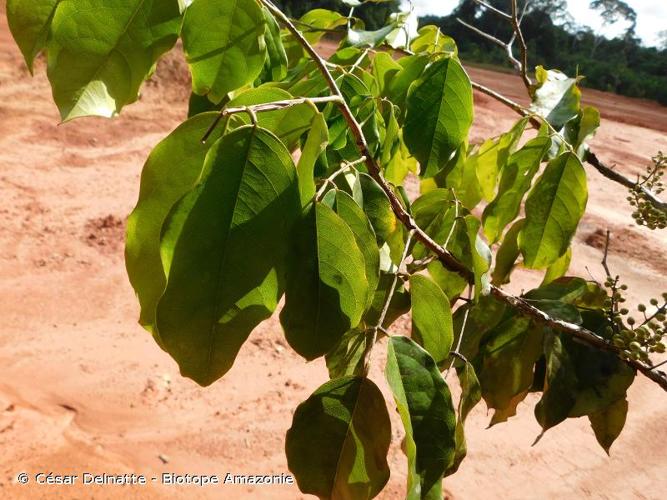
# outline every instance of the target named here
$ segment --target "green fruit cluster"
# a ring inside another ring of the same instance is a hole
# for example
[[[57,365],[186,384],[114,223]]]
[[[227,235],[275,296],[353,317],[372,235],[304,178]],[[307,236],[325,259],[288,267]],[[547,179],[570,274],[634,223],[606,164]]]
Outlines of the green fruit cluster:
[[[614,326],[608,327],[607,332],[612,337],[612,343],[621,350],[624,357],[650,363],[650,354],[664,354],[667,350],[667,293],[662,293],[662,304],[655,298],[650,299],[651,313],[645,304],[637,305],[637,311],[644,319],[638,321],[635,317],[629,316],[630,312],[627,308],[618,308],[618,303],[626,300],[620,295],[620,290],[627,290],[627,286],[623,285],[618,286],[617,280],[609,278],[605,284],[606,287],[611,289],[612,293],[606,304],[609,308],[608,314]]]
[[[632,215],[638,225],[647,227],[652,230],[659,229],[663,229],[667,227],[667,212],[655,206],[646,196],[645,189],[651,191],[657,195],[661,194],[664,190],[662,179],[667,169],[667,158],[661,151],[653,159],[653,164],[648,167],[646,174],[642,175],[639,181],[630,191],[630,196],[627,198],[631,206],[636,207]]]

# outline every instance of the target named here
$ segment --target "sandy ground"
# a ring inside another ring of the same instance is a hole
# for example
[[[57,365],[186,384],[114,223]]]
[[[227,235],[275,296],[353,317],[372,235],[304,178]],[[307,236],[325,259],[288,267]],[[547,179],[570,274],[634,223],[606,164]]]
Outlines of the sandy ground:
[[[288,350],[273,319],[254,332],[228,377],[205,390],[180,377],[175,365],[137,324],[138,308],[124,271],[122,253],[124,222],[136,200],[142,163],[150,149],[184,118],[189,86],[178,55],[160,64],[155,79],[144,88],[143,98],[115,120],[87,119],[60,126],[41,61],[32,79],[9,36],[3,11],[0,17],[0,333],[0,498],[9,498],[249,498],[301,498],[296,487],[174,487],[152,484],[142,487],[23,486],[16,483],[17,473],[140,473],[152,477],[164,472],[202,474],[287,473],[283,444],[293,408],[327,378],[322,362],[307,364]],[[666,394],[642,379],[630,391],[630,413],[625,431],[608,458],[597,445],[585,419],[573,420],[549,432],[537,447],[530,446],[539,429],[532,415],[533,399],[519,407],[519,416],[508,424],[485,431],[489,416],[480,404],[468,422],[470,452],[459,473],[445,483],[453,498],[660,498],[667,489]],[[600,268],[602,233],[608,226],[615,235],[609,264],[630,284],[633,299],[663,291],[667,267],[667,232],[659,235],[632,226],[624,191],[591,171],[591,201],[575,245],[576,274],[602,276]],[[667,109],[655,104],[589,91],[585,99],[601,108],[605,122],[594,144],[601,157],[628,174],[635,174],[659,148],[667,151]],[[516,118],[502,106],[479,95],[474,137],[478,139],[507,129]],[[483,70],[471,70],[474,78],[519,99],[522,90],[517,79]],[[404,458],[395,445],[391,451],[392,478],[382,498],[401,498],[404,490]],[[393,439],[398,444],[401,434],[396,425]],[[536,276],[523,276],[524,286]]]

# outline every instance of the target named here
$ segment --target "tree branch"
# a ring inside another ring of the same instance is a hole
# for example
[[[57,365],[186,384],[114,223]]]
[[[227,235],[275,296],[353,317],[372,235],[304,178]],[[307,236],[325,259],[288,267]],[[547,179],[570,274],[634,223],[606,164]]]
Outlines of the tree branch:
[[[524,36],[520,26],[520,22],[518,13],[517,0],[511,0],[511,22],[516,38],[519,42],[519,46],[521,55],[520,72],[523,81],[529,93],[531,92],[532,82],[528,75],[528,51]]]
[[[389,200],[395,215],[416,239],[436,255],[445,268],[462,276],[470,283],[474,283],[474,274],[453,255],[435,241],[417,225],[414,219],[405,209],[398,197],[384,177],[380,166],[372,155],[361,127],[352,112],[325,61],[299,31],[287,16],[269,0],[260,0],[269,10],[286,28],[304,48],[314,62],[325,79],[332,94],[340,98],[337,104],[353,135],[360,155],[366,157],[365,164],[370,175],[382,188]],[[615,346],[596,334],[577,325],[554,319],[542,311],[532,306],[522,298],[513,296],[492,285],[490,292],[496,299],[507,304],[523,314],[557,331],[571,335],[590,346],[614,353],[620,357],[621,353]],[[635,360],[623,359],[629,364],[658,384],[667,392],[667,374]]]
[[[506,303],[525,315],[553,330],[570,335],[588,346],[594,347],[607,352],[611,352],[620,357],[620,350],[603,338],[596,334],[578,325],[555,319],[530,304],[522,298],[509,295],[499,288],[492,287],[491,292],[494,297],[501,301]],[[626,363],[660,386],[665,391],[667,391],[667,373],[656,369],[640,361],[627,358],[621,358]]]
[[[482,0],[473,0],[474,2],[483,7],[505,19],[509,21],[510,20],[512,19],[510,15],[505,12]]]

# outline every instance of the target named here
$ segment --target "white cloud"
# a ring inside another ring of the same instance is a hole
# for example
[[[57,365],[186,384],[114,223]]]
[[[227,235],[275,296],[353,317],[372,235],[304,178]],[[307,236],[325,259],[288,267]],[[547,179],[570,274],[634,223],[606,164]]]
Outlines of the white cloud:
[[[637,34],[646,45],[655,45],[658,41],[658,33],[667,26],[667,0],[625,0],[637,13]],[[627,23],[618,23],[613,26],[603,26],[603,21],[597,12],[590,10],[588,6],[589,2],[585,2],[581,0],[568,0],[569,10],[578,24],[586,25],[611,37],[623,33],[627,27]],[[413,5],[420,15],[428,14],[441,15],[448,15],[459,2],[458,0],[412,0]]]

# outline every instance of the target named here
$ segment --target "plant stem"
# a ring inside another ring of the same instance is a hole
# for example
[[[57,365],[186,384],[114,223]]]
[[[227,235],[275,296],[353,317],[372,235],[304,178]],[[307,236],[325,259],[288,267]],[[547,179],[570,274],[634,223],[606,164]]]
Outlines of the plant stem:
[[[307,103],[318,104],[336,102],[340,102],[342,96],[327,96],[325,97],[301,98],[284,100],[247,106],[243,106],[223,109],[216,118],[205,134],[201,141],[205,143],[219,123],[225,117],[236,114],[245,113],[249,115],[253,123],[257,122],[257,113],[275,111]]]

